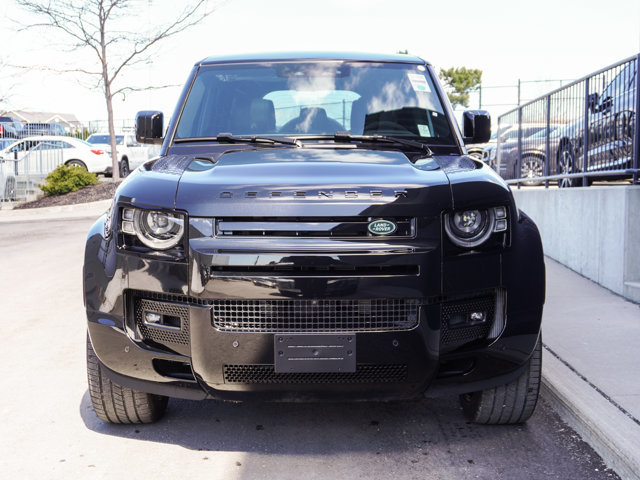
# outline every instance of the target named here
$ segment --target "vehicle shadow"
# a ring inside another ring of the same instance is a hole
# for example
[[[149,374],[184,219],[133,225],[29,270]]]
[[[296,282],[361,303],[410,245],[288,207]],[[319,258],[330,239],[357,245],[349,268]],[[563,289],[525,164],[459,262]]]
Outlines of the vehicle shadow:
[[[213,401],[194,401],[171,399],[165,417],[154,425],[113,425],[99,421],[92,408],[89,395],[86,391],[80,405],[80,414],[87,428],[99,434],[177,445],[193,450],[258,452],[264,454],[309,454],[330,455],[336,453],[360,452],[391,453],[423,445],[492,438],[512,435],[522,431],[527,426],[488,427],[469,424],[463,416],[456,396],[393,402],[325,403],[233,403]]]

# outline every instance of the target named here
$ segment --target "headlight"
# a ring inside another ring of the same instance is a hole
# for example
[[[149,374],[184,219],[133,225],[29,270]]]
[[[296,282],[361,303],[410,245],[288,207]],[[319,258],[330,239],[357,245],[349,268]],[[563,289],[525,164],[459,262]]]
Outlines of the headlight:
[[[146,246],[154,249],[165,250],[176,246],[182,238],[184,231],[184,217],[179,214],[172,213],[155,210],[145,210],[133,208],[123,208],[122,215],[121,231],[126,234],[132,235],[136,235],[140,242]]]
[[[493,232],[502,232],[507,230],[507,210],[505,206],[488,209],[464,210],[445,215],[445,231],[452,242],[458,246],[467,248],[477,246],[485,242]]]

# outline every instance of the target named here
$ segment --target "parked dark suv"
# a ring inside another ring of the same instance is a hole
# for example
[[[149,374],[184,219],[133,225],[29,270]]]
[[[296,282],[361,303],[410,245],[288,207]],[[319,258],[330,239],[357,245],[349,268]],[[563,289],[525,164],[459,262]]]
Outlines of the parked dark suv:
[[[160,112],[140,112],[136,118],[138,142],[162,144],[161,155],[134,170],[119,187],[110,210],[93,225],[87,238],[84,267],[84,295],[88,324],[87,350],[89,390],[95,412],[103,420],[116,423],[152,422],[164,414],[168,398],[239,400],[253,398],[290,401],[336,399],[403,399],[436,392],[459,392],[464,411],[472,421],[492,424],[524,422],[535,411],[541,368],[541,318],[544,300],[543,252],[536,225],[516,207],[508,185],[490,168],[466,155],[464,143],[487,142],[491,123],[487,112],[465,112],[462,138],[431,64],[408,55],[301,54],[207,58],[194,66],[166,131]]]
[[[633,156],[633,142],[636,118],[637,88],[637,66],[635,61],[629,61],[608,84],[601,94],[593,93],[587,98],[588,110],[587,116],[589,132],[587,152],[587,172],[595,172],[609,170],[621,170],[621,175],[625,176],[624,170],[631,167]],[[563,134],[556,156],[558,174],[583,172],[585,146],[584,119],[579,119],[563,128]],[[568,178],[560,181],[559,187],[582,186],[582,178]]]

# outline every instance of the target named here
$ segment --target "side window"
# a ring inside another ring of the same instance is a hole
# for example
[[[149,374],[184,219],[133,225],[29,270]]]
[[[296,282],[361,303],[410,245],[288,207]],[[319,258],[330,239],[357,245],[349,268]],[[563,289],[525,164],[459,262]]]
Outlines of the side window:
[[[603,100],[609,97],[614,98],[625,93],[627,91],[632,87],[632,81],[634,77],[633,64],[631,61],[626,66],[613,80],[605,89],[602,95]]]
[[[21,142],[12,148],[11,148],[10,152],[20,152],[25,150],[25,142]]]

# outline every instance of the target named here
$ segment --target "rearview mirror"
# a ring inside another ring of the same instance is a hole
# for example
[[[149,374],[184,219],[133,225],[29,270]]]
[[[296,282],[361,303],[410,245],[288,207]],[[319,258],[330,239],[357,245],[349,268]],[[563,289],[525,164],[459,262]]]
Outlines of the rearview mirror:
[[[468,110],[463,113],[463,137],[465,144],[470,144],[485,143],[489,141],[491,134],[491,121],[489,112],[482,110]]]
[[[148,144],[162,144],[163,140],[163,113],[159,111],[140,111],[136,116],[136,139],[139,143]]]

